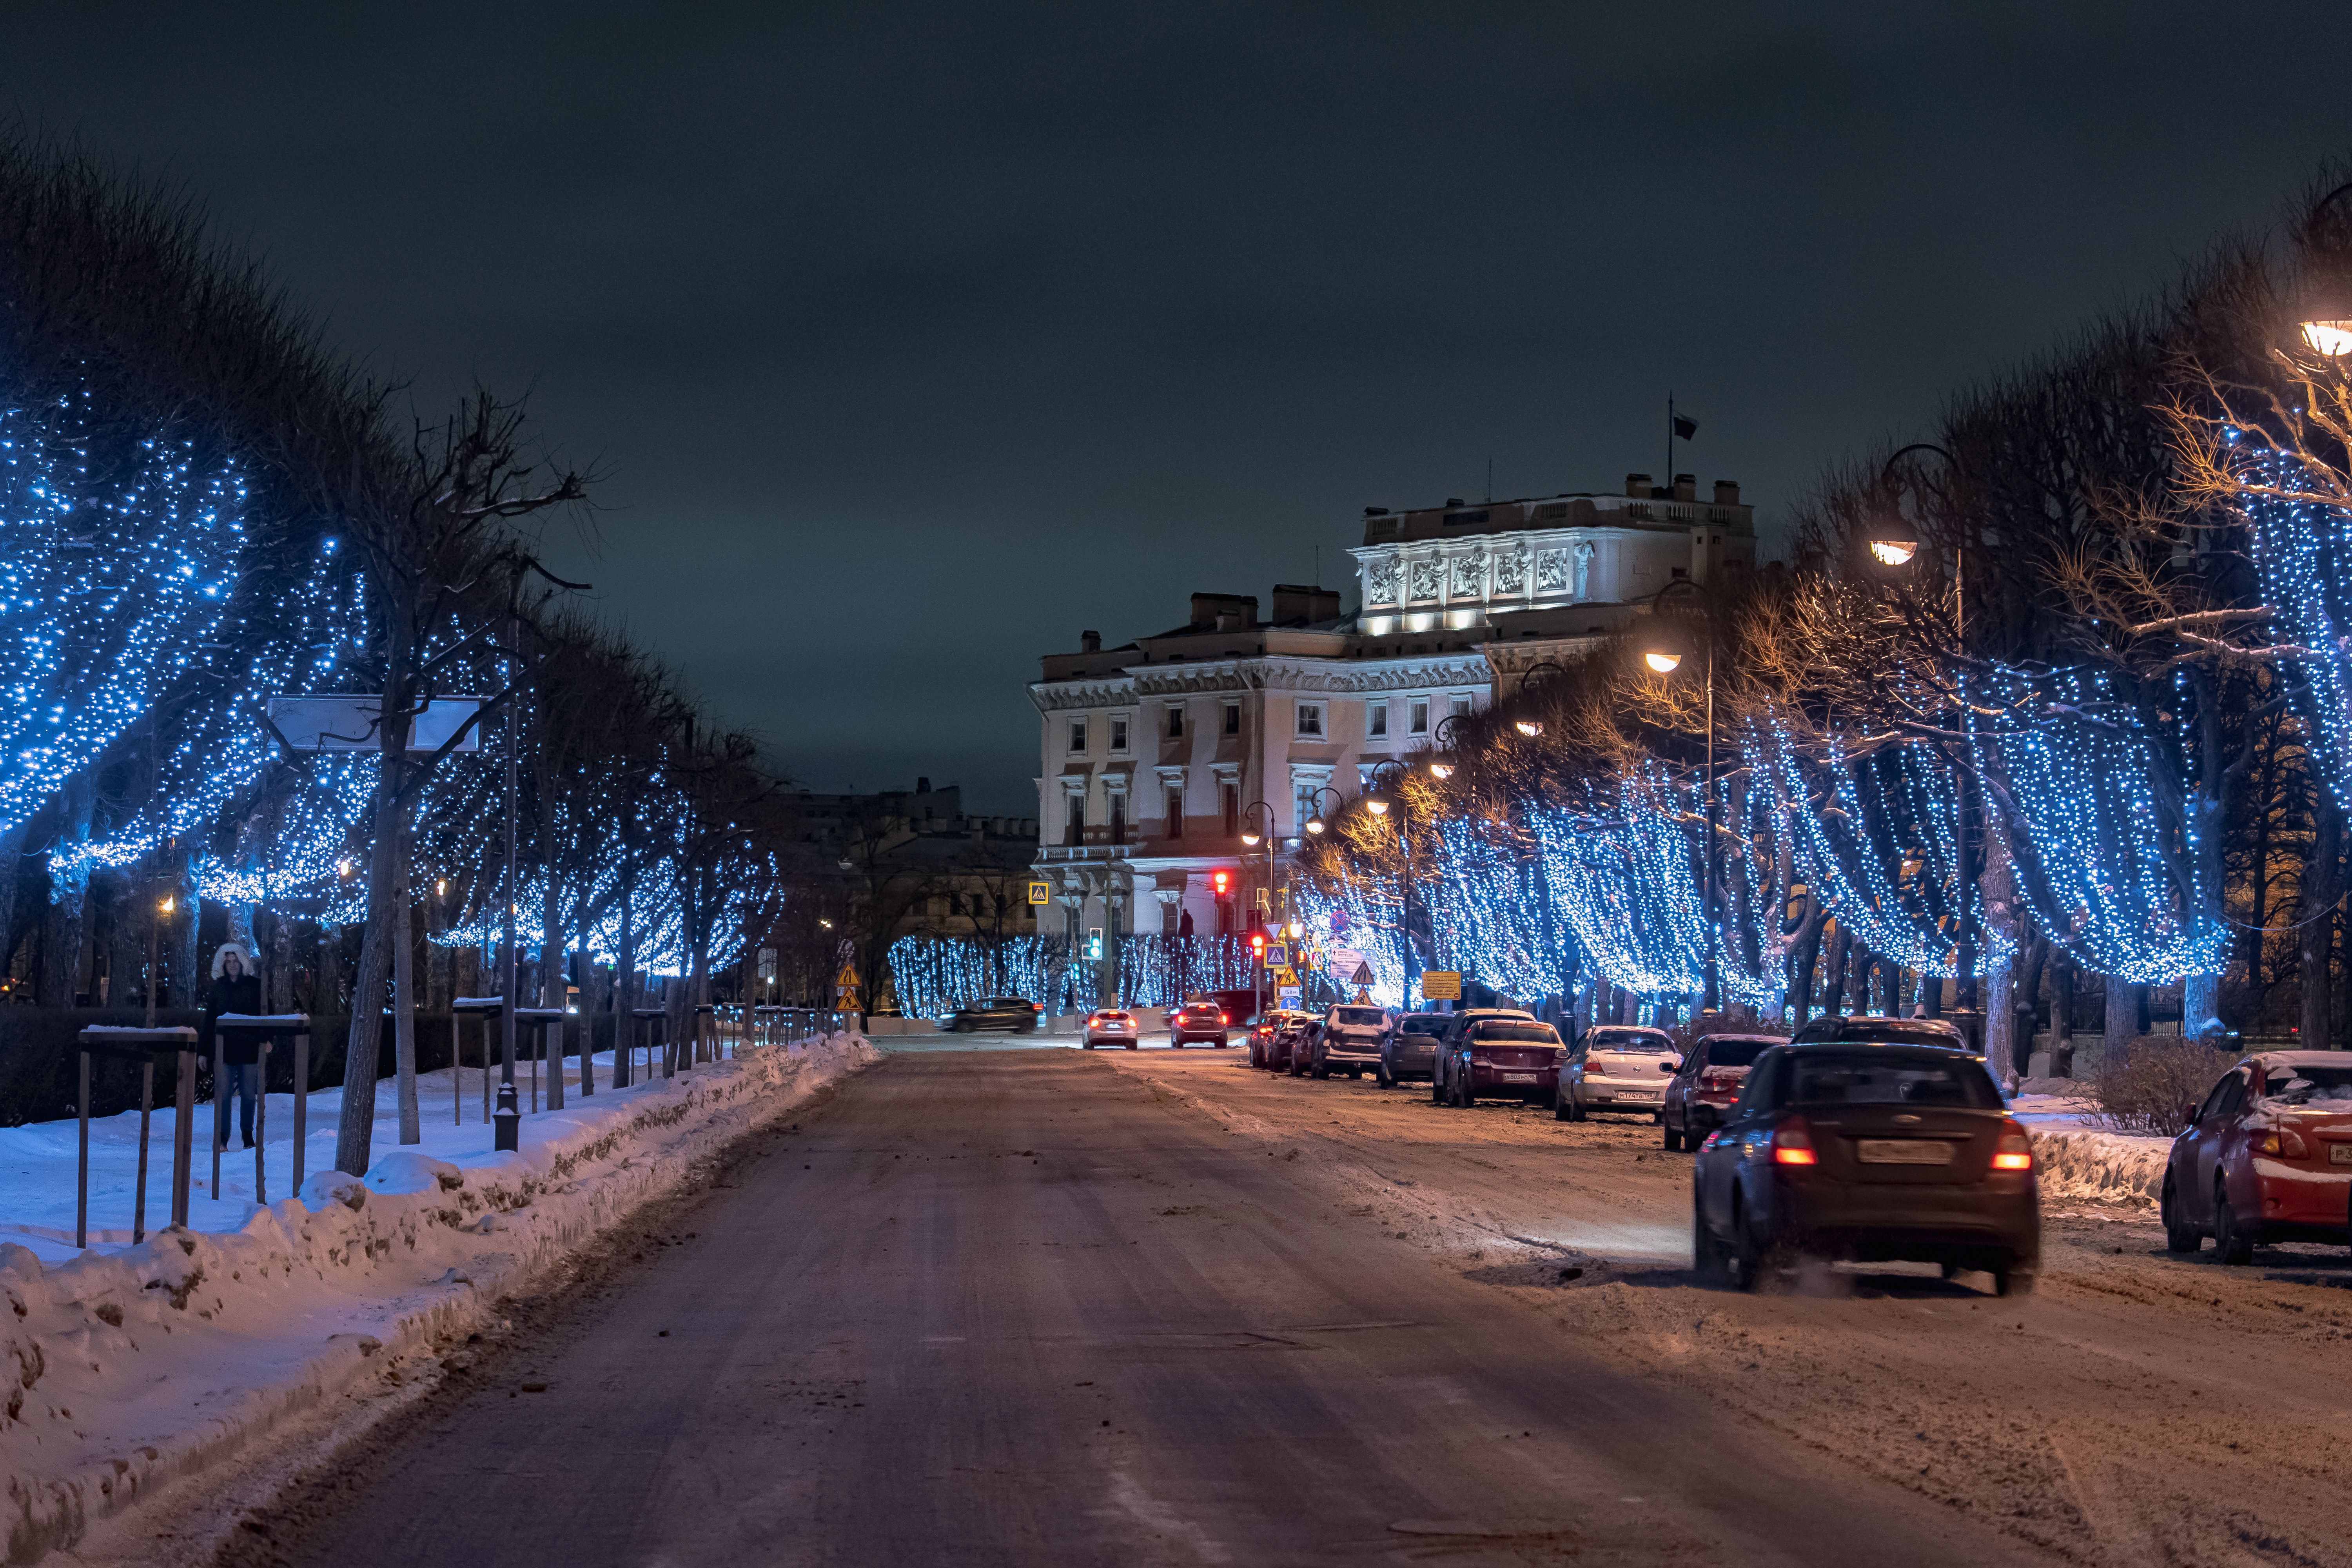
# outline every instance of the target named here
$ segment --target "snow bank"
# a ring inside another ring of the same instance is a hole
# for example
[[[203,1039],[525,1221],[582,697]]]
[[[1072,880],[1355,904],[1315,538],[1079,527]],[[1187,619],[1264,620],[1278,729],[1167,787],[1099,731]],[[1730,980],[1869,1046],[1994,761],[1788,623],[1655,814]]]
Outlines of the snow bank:
[[[2070,1080],[2028,1080],[2020,1088],[2031,1090],[2047,1085],[2049,1092],[2022,1092],[2011,1100],[2011,1110],[2032,1138],[2043,1196],[2110,1202],[2154,1204],[2158,1198],[2172,1139],[2158,1134],[2119,1132],[2105,1127],[2095,1102],[2074,1092]]]
[[[719,1063],[524,1118],[520,1152],[493,1152],[488,1127],[435,1122],[434,1078],[445,1116],[453,1088],[446,1072],[426,1079],[426,1144],[398,1147],[385,1084],[375,1147],[389,1148],[362,1180],[326,1169],[311,1175],[299,1194],[263,1207],[231,1192],[192,1206],[192,1226],[127,1245],[136,1114],[93,1124],[92,1217],[121,1220],[87,1254],[70,1247],[76,1130],[70,1121],[0,1131],[0,1468],[8,1486],[0,1511],[0,1563],[23,1565],[78,1541],[92,1521],[131,1508],[169,1482],[221,1466],[279,1423],[367,1375],[394,1375],[443,1336],[469,1331],[494,1312],[494,1304],[646,1202],[680,1186],[700,1158],[879,1056],[863,1037],[845,1033]],[[330,1151],[337,1094],[314,1094],[309,1116]],[[168,1184],[169,1113],[156,1117],[156,1145]],[[285,1136],[290,1097],[275,1096],[269,1132]],[[169,1215],[167,1184],[150,1194],[150,1217]],[[251,1155],[227,1162],[250,1194]],[[272,1153],[274,1189],[290,1168]]]

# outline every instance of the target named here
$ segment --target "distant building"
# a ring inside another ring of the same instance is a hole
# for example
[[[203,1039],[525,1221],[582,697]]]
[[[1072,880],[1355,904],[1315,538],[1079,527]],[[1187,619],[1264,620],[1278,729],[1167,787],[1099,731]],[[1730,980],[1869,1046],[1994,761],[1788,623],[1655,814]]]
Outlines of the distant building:
[[[1076,940],[1094,931],[1210,933],[1244,929],[1249,889],[1264,879],[1264,848],[1240,843],[1245,818],[1272,828],[1278,857],[1295,847],[1309,817],[1358,793],[1378,763],[1438,743],[1446,720],[1481,708],[1546,660],[1559,661],[1622,626],[1673,582],[1754,568],[1753,510],[1725,480],[1703,504],[1686,474],[1664,492],[1636,473],[1622,495],[1586,494],[1403,510],[1368,508],[1357,562],[1360,608],[1343,614],[1338,590],[1276,584],[1265,619],[1255,596],[1194,593],[1187,623],[1107,650],[1090,631],[1076,653],[1048,654],[1030,691],[1042,721],[1035,872],[1052,885],[1062,929]],[[1219,901],[1213,878],[1223,869],[1234,895]]]

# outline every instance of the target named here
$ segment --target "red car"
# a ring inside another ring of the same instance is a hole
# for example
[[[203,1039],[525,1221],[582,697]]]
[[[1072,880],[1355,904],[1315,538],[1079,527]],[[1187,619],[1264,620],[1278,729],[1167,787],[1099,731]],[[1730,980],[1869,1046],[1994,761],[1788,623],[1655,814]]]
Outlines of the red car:
[[[2352,1059],[2341,1052],[2268,1052],[2237,1063],[2216,1084],[2171,1148],[2160,1203],[2168,1249],[2178,1253],[2196,1252],[2210,1234],[2224,1264],[2245,1265],[2259,1243],[2284,1241],[2348,1242],[2352,1231]]]
[[[1274,1068],[1280,1065],[1271,1058],[1274,1044],[1278,1032],[1293,1020],[1303,1017],[1303,1014],[1277,1009],[1255,1016],[1247,1023],[1250,1067]]]
[[[1467,1025],[1460,1040],[1441,1052],[1433,1081],[1433,1103],[1466,1108],[1481,1097],[1515,1098],[1546,1105],[1555,1099],[1560,1066],[1568,1052],[1555,1028],[1528,1016],[1481,1017]]]
[[[1229,1016],[1213,1002],[1193,1002],[1173,1011],[1168,1016],[1171,1047],[1181,1047],[1190,1042],[1200,1041],[1221,1047],[1231,1044],[1227,1032]]]
[[[1723,1125],[1740,1093],[1748,1070],[1759,1051],[1782,1042],[1781,1037],[1748,1034],[1710,1034],[1692,1043],[1675,1075],[1668,1080],[1663,1103],[1664,1145],[1668,1151],[1696,1150],[1708,1133]]]

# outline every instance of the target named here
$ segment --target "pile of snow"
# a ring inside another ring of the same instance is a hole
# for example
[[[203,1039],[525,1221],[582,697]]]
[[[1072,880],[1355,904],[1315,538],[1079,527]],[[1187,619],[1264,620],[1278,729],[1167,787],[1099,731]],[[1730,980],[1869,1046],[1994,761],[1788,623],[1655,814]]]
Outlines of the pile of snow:
[[[2010,1102],[2011,1110],[2032,1136],[2043,1196],[2116,1203],[2152,1204],[2158,1200],[2172,1139],[2159,1134],[2121,1132],[2106,1127],[2094,1102],[2073,1092],[2069,1079],[2027,1080],[2021,1089],[2037,1089],[2048,1084],[2048,1092],[2021,1092]]]
[[[491,1317],[495,1304],[645,1203],[680,1186],[698,1162],[738,1136],[879,1057],[864,1037],[846,1033],[743,1056],[523,1118],[520,1152],[496,1153],[478,1110],[478,1072],[466,1076],[476,1095],[462,1128],[447,1121],[453,1086],[446,1071],[425,1079],[425,1142],[399,1148],[390,1084],[381,1089],[374,1146],[389,1149],[362,1180],[329,1169],[340,1093],[310,1096],[311,1175],[299,1194],[263,1206],[251,1201],[252,1155],[227,1156],[220,1202],[205,1197],[210,1147],[201,1134],[191,1226],[128,1245],[138,1113],[92,1123],[91,1250],[72,1247],[77,1129],[72,1121],[0,1130],[0,1469],[8,1479],[0,1518],[0,1563],[28,1564],[174,1480],[224,1465],[276,1426],[354,1382],[425,1354],[436,1339],[469,1331]],[[168,1218],[172,1113],[155,1116],[148,1212],[152,1225]],[[287,1180],[291,1096],[270,1097],[270,1189]]]

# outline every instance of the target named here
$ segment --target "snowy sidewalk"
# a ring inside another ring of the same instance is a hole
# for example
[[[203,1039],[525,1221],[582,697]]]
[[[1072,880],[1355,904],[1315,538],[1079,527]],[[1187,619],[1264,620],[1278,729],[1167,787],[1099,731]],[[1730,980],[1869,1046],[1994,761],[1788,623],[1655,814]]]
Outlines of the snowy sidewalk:
[[[363,1182],[331,1170],[340,1090],[310,1097],[310,1177],[299,1197],[281,1196],[291,1173],[291,1095],[270,1096],[267,1164],[272,1205],[254,1204],[251,1152],[225,1153],[221,1200],[209,1199],[211,1106],[200,1107],[190,1230],[167,1233],[172,1112],[157,1112],[151,1131],[147,1240],[129,1245],[139,1119],[134,1111],[91,1123],[91,1251],[73,1248],[77,1123],[51,1122],[0,1131],[0,1468],[8,1482],[0,1514],[0,1564],[30,1563],[172,1481],[224,1465],[282,1421],[484,1321],[495,1303],[642,1205],[680,1185],[696,1163],[753,1126],[877,1058],[864,1037],[845,1033],[613,1090],[522,1118],[520,1152],[499,1154],[479,1115],[479,1074],[468,1069],[467,1122],[453,1127],[446,1071],[421,1079],[423,1143],[399,1145],[393,1084],[379,1085],[373,1165]]]
[[[2094,1103],[2086,1098],[2021,1094],[2011,1102],[2011,1111],[2028,1130],[2040,1167],[2040,1185],[2044,1198],[2086,1199],[2110,1203],[2153,1204],[2158,1199],[2172,1139],[2161,1134],[2120,1131],[2105,1127]]]

